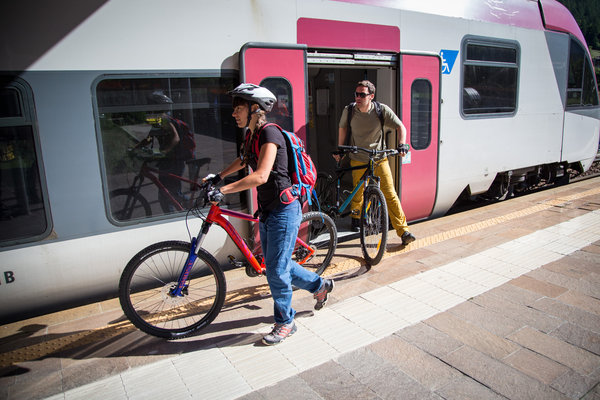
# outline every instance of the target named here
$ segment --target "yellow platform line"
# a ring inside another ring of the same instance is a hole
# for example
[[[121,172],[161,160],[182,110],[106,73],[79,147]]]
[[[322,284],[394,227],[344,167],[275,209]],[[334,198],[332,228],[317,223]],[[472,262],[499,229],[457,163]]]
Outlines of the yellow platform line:
[[[0,367],[5,367],[22,362],[39,359],[49,355],[105,340],[120,334],[135,330],[134,326],[128,321],[122,321],[105,327],[79,332],[6,352],[0,354]],[[386,258],[461,236],[499,224],[507,222],[555,207],[560,206],[581,198],[600,194],[600,187],[579,193],[546,201],[540,204],[518,211],[461,227],[448,231],[439,233],[420,239],[397,251],[388,252],[383,256]],[[350,259],[336,263],[326,270],[326,275],[332,275],[362,265],[360,261]],[[233,302],[242,302],[251,296],[247,288],[228,293],[225,304],[229,305]],[[268,285],[261,285],[252,290],[252,296],[256,296],[256,289],[262,295],[268,295]]]

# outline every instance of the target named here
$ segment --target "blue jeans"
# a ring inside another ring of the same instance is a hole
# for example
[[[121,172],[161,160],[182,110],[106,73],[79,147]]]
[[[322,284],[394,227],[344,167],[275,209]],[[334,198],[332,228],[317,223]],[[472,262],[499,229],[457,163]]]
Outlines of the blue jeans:
[[[305,269],[291,259],[301,220],[301,206],[299,201],[295,201],[290,204],[282,204],[268,214],[265,220],[259,223],[260,237],[266,269],[266,275],[274,302],[274,319],[277,324],[287,324],[292,322],[296,312],[292,307],[292,285],[313,293],[321,287],[323,281],[321,277],[311,271]]]

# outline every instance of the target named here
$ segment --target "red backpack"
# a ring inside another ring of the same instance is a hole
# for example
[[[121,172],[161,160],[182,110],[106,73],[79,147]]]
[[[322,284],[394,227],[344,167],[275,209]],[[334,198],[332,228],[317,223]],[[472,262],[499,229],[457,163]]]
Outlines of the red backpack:
[[[312,196],[318,201],[314,188],[317,177],[317,173],[316,168],[310,156],[306,151],[303,141],[293,132],[289,132],[283,129],[275,123],[267,123],[261,127],[256,138],[253,142],[253,152],[258,158],[259,152],[259,139],[260,133],[266,126],[275,126],[281,131],[286,141],[288,154],[288,160],[293,166],[293,170],[289,172],[292,183],[291,187],[284,190],[280,193],[280,199],[282,203],[289,204],[299,197],[307,200],[309,204],[312,204]]]

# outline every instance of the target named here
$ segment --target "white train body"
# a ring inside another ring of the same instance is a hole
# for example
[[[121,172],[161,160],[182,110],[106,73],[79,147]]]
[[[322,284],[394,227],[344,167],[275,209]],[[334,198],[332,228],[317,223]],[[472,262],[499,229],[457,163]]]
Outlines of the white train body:
[[[444,215],[460,196],[486,193],[497,198],[541,180],[557,181],[568,167],[586,171],[597,155],[600,127],[600,106],[589,53],[581,32],[569,12],[554,0],[472,0],[459,2],[403,0],[171,0],[114,0],[68,9],[58,2],[53,9],[30,11],[13,6],[14,22],[4,27],[0,69],[6,102],[0,103],[0,212],[0,318],[4,321],[115,295],[121,270],[137,251],[154,242],[171,239],[189,240],[183,212],[168,213],[158,205],[156,185],[143,188],[152,213],[133,219],[116,217],[111,200],[115,189],[130,187],[138,165],[124,163],[126,144],[134,144],[150,131],[142,116],[159,110],[144,100],[149,91],[161,89],[174,99],[171,110],[194,130],[200,173],[217,172],[237,155],[240,133],[234,128],[226,92],[243,80],[271,87],[285,106],[280,122],[304,137],[320,171],[333,169],[330,153],[336,144],[338,122],[343,106],[351,102],[357,80],[370,78],[377,86],[376,99],[393,107],[408,128],[411,153],[402,163],[392,162],[398,188],[409,222]],[[222,230],[213,228],[206,246],[224,263],[229,254],[238,254]],[[253,212],[252,193],[228,198],[230,208]],[[11,139],[29,143],[29,156],[19,155]],[[3,111],[14,95],[23,112]],[[194,235],[201,221],[195,218],[189,226]],[[236,227],[247,230],[245,221],[237,221]],[[387,145],[397,144],[392,134]]]

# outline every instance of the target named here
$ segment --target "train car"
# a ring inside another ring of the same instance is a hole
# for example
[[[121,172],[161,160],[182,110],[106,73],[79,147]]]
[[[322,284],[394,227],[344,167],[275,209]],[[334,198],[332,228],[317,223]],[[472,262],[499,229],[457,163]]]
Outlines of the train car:
[[[403,0],[101,0],[82,2],[60,0],[43,5],[20,2],[4,5],[0,53],[1,98],[0,105],[0,317],[3,322],[115,296],[121,270],[137,251],[153,242],[170,239],[188,240],[188,230],[195,234],[201,221],[192,218],[186,226],[185,209],[198,193],[190,180],[223,169],[238,153],[242,135],[233,122],[228,92],[242,81],[268,86],[279,99],[269,118],[304,138],[320,172],[334,169],[330,153],[336,146],[338,123],[343,107],[352,101],[356,82],[367,78],[377,85],[376,99],[392,107],[406,124],[411,151],[401,162],[393,161],[395,180],[409,222],[442,216],[462,196],[487,195],[498,199],[540,182],[561,182],[568,168],[583,171],[590,167],[598,150],[600,119],[597,86],[587,45],[572,15],[555,0],[465,0],[460,2]],[[196,146],[184,152],[167,152],[160,125],[171,117],[186,124],[185,132],[193,137]],[[214,230],[206,244],[222,263],[235,251],[224,232]],[[254,207],[252,192],[225,198],[229,208],[252,212]],[[183,172],[164,178],[170,162],[183,166]],[[394,135],[388,137],[388,146],[396,146]],[[133,199],[139,206],[124,212]],[[155,102],[157,95],[169,101]]]

